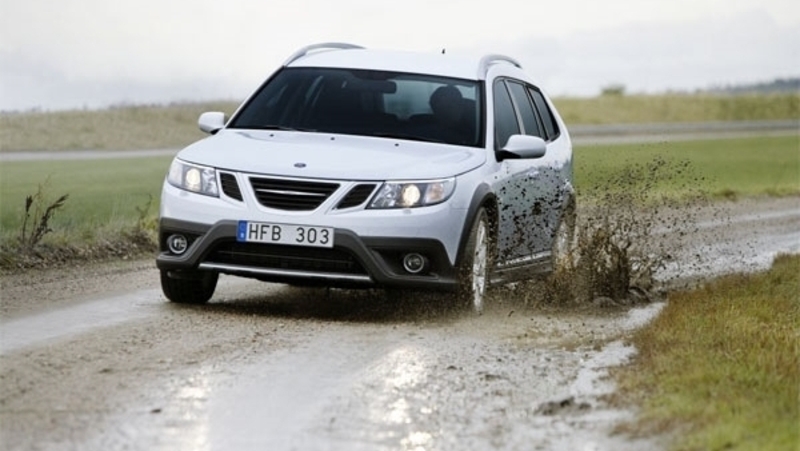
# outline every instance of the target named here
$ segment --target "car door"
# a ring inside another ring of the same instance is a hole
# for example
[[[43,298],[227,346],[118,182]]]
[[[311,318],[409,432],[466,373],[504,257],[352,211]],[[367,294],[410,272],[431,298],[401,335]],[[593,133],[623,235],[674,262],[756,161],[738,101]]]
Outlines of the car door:
[[[540,135],[547,143],[547,151],[544,157],[536,162],[539,173],[542,208],[542,214],[536,222],[541,231],[540,235],[543,240],[539,247],[544,251],[551,251],[556,230],[568,205],[573,200],[571,145],[568,139],[562,136],[557,122],[542,92],[538,89],[530,85],[526,85],[525,89],[534,108],[540,130]]]
[[[534,262],[547,256],[550,249],[554,215],[552,198],[554,189],[552,180],[553,174],[542,162],[546,160],[547,156],[538,159],[504,158],[502,151],[510,136],[517,134],[542,135],[542,125],[524,84],[510,79],[496,80],[493,86],[495,148],[501,160],[499,174],[494,189],[498,203],[497,257],[499,267],[522,265]]]

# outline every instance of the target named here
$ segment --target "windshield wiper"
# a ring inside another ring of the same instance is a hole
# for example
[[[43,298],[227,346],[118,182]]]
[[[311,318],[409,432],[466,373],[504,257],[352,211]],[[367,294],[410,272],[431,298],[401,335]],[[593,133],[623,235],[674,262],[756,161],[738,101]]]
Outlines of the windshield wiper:
[[[311,132],[315,132],[315,129],[296,127],[292,127],[280,125],[265,125],[261,126],[248,127],[250,128],[261,130],[271,130],[290,131]]]
[[[418,141],[440,143],[446,143],[445,141],[433,138],[421,136],[410,134],[391,132],[375,132],[370,134],[370,136],[401,139]]]

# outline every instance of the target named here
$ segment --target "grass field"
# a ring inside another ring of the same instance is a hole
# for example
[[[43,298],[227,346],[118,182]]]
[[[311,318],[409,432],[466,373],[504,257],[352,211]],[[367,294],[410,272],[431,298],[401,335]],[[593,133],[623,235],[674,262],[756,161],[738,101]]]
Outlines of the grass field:
[[[113,108],[105,110],[82,110],[55,112],[0,113],[0,151],[73,150],[102,150],[180,148],[203,136],[196,126],[198,116],[205,111],[222,111],[231,115],[238,106],[238,101],[229,101],[163,106],[133,106]],[[768,95],[676,95],[645,95],[603,96],[588,98],[557,98],[553,100],[567,124],[603,124],[794,119],[800,118],[800,94]]]
[[[639,353],[633,364],[622,368],[616,374],[621,393],[625,393],[627,401],[642,406],[639,422],[628,428],[645,433],[671,433],[675,439],[671,448],[677,450],[728,450],[779,451],[796,449],[800,441],[800,405],[798,399],[800,384],[800,357],[797,328],[800,323],[800,256],[778,256],[770,272],[729,276],[693,291],[672,294],[662,313],[648,326],[636,332],[632,339]]]
[[[4,162],[0,168],[0,225],[3,241],[15,238],[19,234],[26,196],[35,194],[40,184],[44,186],[45,196],[51,201],[64,194],[68,194],[69,198],[63,208],[57,211],[51,223],[52,229],[64,238],[78,242],[92,240],[106,233],[112,233],[136,223],[139,216],[137,209],[144,209],[152,197],[152,201],[148,216],[157,216],[161,185],[172,157],[150,158],[67,161]]]
[[[655,181],[654,188],[666,197],[690,196],[694,193],[703,192],[716,197],[732,198],[768,195],[779,196],[800,194],[800,137],[795,136],[763,137],[649,144],[614,145],[590,147],[579,147],[574,150],[576,187],[585,193],[595,191],[620,174],[620,169],[629,166],[642,166],[659,158],[665,159],[669,166],[663,169],[670,174]]]
[[[54,112],[0,113],[0,151],[77,150],[107,150],[181,148],[205,136],[197,127],[197,121],[200,114],[206,111],[223,111],[231,115],[237,106],[235,102],[213,102],[159,106],[135,106],[96,110],[79,110]]]

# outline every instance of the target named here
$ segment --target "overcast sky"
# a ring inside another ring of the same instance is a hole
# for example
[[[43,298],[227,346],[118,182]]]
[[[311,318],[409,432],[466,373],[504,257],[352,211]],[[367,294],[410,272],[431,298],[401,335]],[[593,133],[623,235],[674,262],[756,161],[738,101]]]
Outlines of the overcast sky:
[[[503,53],[516,57],[550,94],[592,96],[610,84],[624,84],[629,92],[661,92],[667,90],[690,90],[728,84],[767,81],[779,77],[800,76],[800,0],[561,0],[552,3],[527,0],[396,0],[392,2],[355,0],[296,0],[292,1],[222,0],[0,0],[0,110],[95,108],[111,105],[216,99],[241,100],[300,46],[316,42],[345,41],[371,47],[438,52]]]

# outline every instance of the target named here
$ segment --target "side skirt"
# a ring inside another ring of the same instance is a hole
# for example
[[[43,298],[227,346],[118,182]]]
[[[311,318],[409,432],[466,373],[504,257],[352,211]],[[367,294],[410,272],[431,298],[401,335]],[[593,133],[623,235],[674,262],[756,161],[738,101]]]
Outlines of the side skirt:
[[[505,262],[497,265],[490,275],[490,285],[499,285],[531,279],[547,275],[553,271],[553,265],[551,251],[540,253],[527,257],[516,259],[510,262]]]

